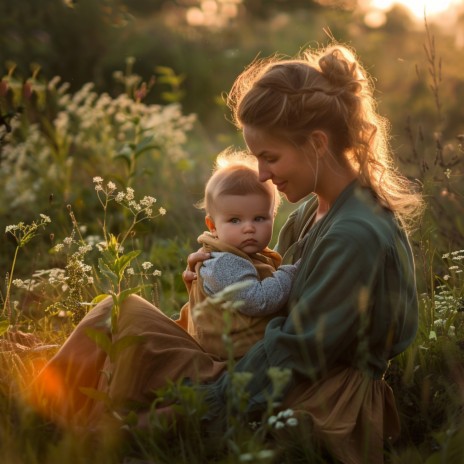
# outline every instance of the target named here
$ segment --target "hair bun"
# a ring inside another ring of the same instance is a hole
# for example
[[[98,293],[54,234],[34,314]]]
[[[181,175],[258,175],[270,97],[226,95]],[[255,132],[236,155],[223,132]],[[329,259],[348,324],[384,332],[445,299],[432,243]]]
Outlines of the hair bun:
[[[362,82],[365,81],[364,77],[358,67],[355,58],[349,55],[348,51],[344,51],[338,48],[330,50],[319,59],[319,66],[322,73],[330,83],[332,86],[349,91],[355,94],[359,93],[362,89],[363,85]]]

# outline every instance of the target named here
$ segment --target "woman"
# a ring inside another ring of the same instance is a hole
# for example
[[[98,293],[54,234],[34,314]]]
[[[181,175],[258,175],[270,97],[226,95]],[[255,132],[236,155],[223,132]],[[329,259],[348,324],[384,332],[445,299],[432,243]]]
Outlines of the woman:
[[[241,129],[250,152],[258,158],[260,181],[271,180],[291,203],[309,197],[288,219],[280,233],[276,249],[289,264],[301,260],[288,303],[289,317],[275,317],[268,325],[263,339],[257,342],[234,367],[235,372],[253,372],[253,377],[247,388],[250,396],[248,413],[259,413],[265,409],[271,382],[267,374],[270,367],[291,369],[291,380],[282,398],[282,407],[289,407],[312,422],[315,436],[343,463],[383,462],[383,440],[397,436],[399,425],[392,392],[383,379],[389,360],[406,349],[415,337],[418,316],[413,259],[406,232],[421,210],[422,202],[408,181],[394,170],[387,141],[386,124],[376,112],[370,83],[353,54],[343,46],[336,46],[290,60],[271,59],[255,62],[238,77],[228,98],[237,127]],[[186,332],[138,297],[129,297],[122,307],[119,336],[143,333],[145,342],[134,347],[112,367],[112,380],[109,386],[94,373],[105,359],[94,354],[93,364],[76,356],[72,349],[88,327],[94,327],[108,314],[109,302],[98,305],[85,318],[49,366],[61,372],[73,365],[72,391],[76,386],[98,384],[114,399],[148,401],[152,387],[164,386],[166,379],[198,381],[210,407],[206,419],[216,426],[225,417],[227,393],[232,373],[225,371],[225,365],[203,351]],[[191,256],[184,280],[191,282],[194,265],[208,256],[198,252]]]

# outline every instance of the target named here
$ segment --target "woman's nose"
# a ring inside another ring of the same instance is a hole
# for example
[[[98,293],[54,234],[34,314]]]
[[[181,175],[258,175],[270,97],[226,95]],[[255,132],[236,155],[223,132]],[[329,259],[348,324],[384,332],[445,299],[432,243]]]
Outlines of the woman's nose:
[[[261,182],[265,182],[271,178],[271,177],[270,173],[260,168],[259,169],[259,174],[258,172],[259,181]]]
[[[271,177],[270,172],[264,168],[263,164],[259,162],[258,163],[258,175],[260,182],[264,182],[270,179]]]

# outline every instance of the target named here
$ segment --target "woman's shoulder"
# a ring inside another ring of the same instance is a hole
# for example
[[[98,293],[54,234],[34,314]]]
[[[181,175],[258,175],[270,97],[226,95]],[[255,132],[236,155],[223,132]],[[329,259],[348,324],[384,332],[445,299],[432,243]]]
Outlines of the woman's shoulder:
[[[381,205],[369,189],[359,187],[354,189],[352,194],[333,216],[330,226],[327,231],[329,236],[335,236],[341,239],[356,241],[361,247],[365,247],[372,243],[377,244],[381,243],[386,245],[393,244],[399,235],[404,235],[401,226],[393,212]]]

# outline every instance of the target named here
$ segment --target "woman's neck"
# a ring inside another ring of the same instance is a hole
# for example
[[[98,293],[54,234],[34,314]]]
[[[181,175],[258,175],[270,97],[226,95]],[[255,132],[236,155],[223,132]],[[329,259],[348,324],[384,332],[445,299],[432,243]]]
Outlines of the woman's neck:
[[[320,189],[316,192],[318,199],[318,206],[316,214],[315,222],[325,216],[340,195],[351,182],[353,182],[357,177],[354,171],[348,170],[342,175],[336,175],[336,177],[331,179],[333,182],[324,182],[325,189]]]

